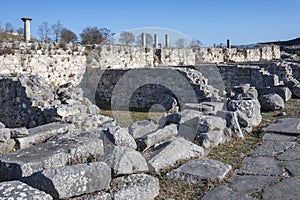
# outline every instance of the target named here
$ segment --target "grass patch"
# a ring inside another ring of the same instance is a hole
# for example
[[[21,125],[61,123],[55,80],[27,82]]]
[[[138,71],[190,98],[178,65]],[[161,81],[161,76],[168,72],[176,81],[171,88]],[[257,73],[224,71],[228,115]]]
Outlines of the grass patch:
[[[164,112],[131,112],[121,111],[103,110],[101,108],[100,113],[101,114],[107,116],[113,117],[116,121],[119,126],[124,127],[128,127],[134,122],[146,119],[152,119],[156,121],[157,121],[166,113]]]

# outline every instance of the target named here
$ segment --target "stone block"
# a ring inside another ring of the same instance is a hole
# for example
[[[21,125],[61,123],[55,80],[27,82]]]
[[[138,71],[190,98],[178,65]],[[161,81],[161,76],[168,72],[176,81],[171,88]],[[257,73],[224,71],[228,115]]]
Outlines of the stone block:
[[[206,148],[211,148],[217,146],[219,144],[223,143],[228,139],[224,134],[224,130],[215,130],[204,133],[200,133],[198,136],[197,134],[197,142],[200,143],[203,148],[208,149]]]
[[[29,177],[25,179],[25,182],[33,187],[43,191],[51,195],[55,199],[69,198],[70,197],[107,189],[109,189],[111,180],[111,171],[110,167],[106,164],[102,162],[94,162],[86,164],[80,164],[61,167],[53,169],[47,169],[36,173]]]
[[[165,145],[162,145],[161,149],[157,150],[157,152],[153,152],[156,154],[149,160],[148,161],[150,170],[153,170],[157,172],[168,167],[173,166],[179,161],[187,159],[199,157],[204,155],[204,151],[203,148],[183,138],[179,137]],[[156,147],[159,148],[161,147]]]
[[[101,158],[102,161],[106,163],[111,167],[113,175],[114,176],[126,175],[136,173],[145,172],[149,171],[147,163],[145,159],[140,152],[137,151],[129,147],[113,146],[109,146],[111,147],[107,147],[105,151],[105,155]]]
[[[148,134],[138,139],[137,142],[139,150],[145,151],[146,150],[155,145],[163,142],[170,139],[178,134],[177,125],[173,124],[166,126],[162,129],[158,129],[158,130]]]
[[[73,128],[73,125],[71,124],[63,124],[59,122],[54,122],[56,123],[52,123],[39,126],[34,128],[28,129],[29,134],[27,137],[17,138],[16,139],[16,140],[19,145],[20,149],[28,148],[29,147],[33,145],[39,144],[45,141],[51,137],[56,135],[64,133]]]
[[[262,88],[258,90],[259,94],[259,96],[265,95],[269,94],[274,93],[280,96],[284,101],[287,101],[292,98],[292,94],[291,90],[287,87],[283,87],[282,86],[278,87]]]
[[[81,137],[79,138],[63,139],[37,145],[24,149],[18,150],[12,153],[5,155],[0,158],[0,181],[19,179],[29,176],[36,172],[46,169],[60,167],[72,164],[85,163],[93,159],[99,158],[104,152],[103,144],[102,140],[93,138],[94,139]]]
[[[263,129],[264,132],[271,132],[283,134],[288,135],[292,135],[296,136],[300,135],[300,118],[284,118],[282,119],[278,119],[276,123],[270,125]]]
[[[226,175],[232,168],[231,165],[226,164],[219,161],[213,160],[206,158],[200,158],[198,159],[189,161],[178,168],[173,170],[165,175],[170,179],[181,180],[187,183],[193,183],[193,184],[206,182],[209,180],[222,180]]]
[[[269,94],[263,95],[259,97],[259,101],[261,105],[261,109],[265,111],[269,111],[282,110],[285,106],[284,100],[277,94],[275,93],[271,93]]]
[[[0,129],[0,144],[2,142],[3,143],[7,142],[9,139],[10,141],[11,135],[10,129],[6,128],[2,128],[4,129]]]
[[[257,200],[253,198],[245,194],[246,193],[237,192],[231,189],[224,186],[218,186],[211,190],[206,194],[203,196],[202,200],[242,200]]]
[[[29,136],[29,132],[27,128],[23,127],[19,127],[21,128],[11,128],[10,130],[11,134],[11,138],[18,138],[25,137]]]
[[[129,130],[129,134],[131,134],[134,138],[135,139],[139,138],[147,134],[157,130],[159,126],[159,125],[152,120],[144,120],[136,122],[135,122],[132,124],[130,126],[128,130]]]
[[[138,199],[151,200],[156,198],[159,194],[159,179],[145,174],[133,174],[135,175],[130,175],[126,177],[121,177],[113,181],[116,182],[116,186],[111,190],[112,196],[113,199],[118,200]]]
[[[6,182],[1,182],[0,185],[0,192],[1,196],[0,199],[22,199],[41,200],[52,200],[53,198],[48,194],[44,192],[30,186],[22,182],[18,181],[8,181]]]
[[[225,119],[226,123],[226,127],[229,128],[237,134],[239,138],[244,138],[244,136],[239,123],[237,115],[237,112],[225,111],[218,111],[217,114],[217,116],[222,117],[220,118]]]
[[[7,141],[3,143],[4,142],[0,142],[0,156],[4,156],[2,155],[9,153],[14,149],[15,145],[15,141],[12,139],[11,139],[7,140]]]

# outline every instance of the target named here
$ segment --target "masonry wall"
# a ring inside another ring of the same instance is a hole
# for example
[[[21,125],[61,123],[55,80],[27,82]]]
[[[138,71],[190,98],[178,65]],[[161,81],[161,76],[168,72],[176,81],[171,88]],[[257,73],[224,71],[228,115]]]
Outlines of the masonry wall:
[[[1,44],[0,48],[8,50],[0,52],[0,74],[37,74],[45,78],[47,82],[53,85],[62,85],[68,83],[75,85],[79,85],[85,72],[87,65],[93,68],[108,69],[120,69],[143,68],[148,68],[160,66],[189,66],[204,63],[243,62],[258,61],[280,59],[280,50],[278,46],[267,46],[251,49],[204,48],[194,49],[190,48],[180,49],[161,49],[161,51],[151,48],[143,48],[136,46],[104,45],[97,47],[87,47],[72,45],[61,47],[54,44],[24,43],[20,44]]]

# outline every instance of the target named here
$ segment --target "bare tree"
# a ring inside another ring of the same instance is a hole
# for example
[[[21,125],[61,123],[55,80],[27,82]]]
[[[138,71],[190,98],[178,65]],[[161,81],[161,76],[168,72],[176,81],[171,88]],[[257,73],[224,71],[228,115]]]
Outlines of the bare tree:
[[[60,40],[61,34],[61,32],[63,28],[63,26],[60,21],[55,22],[57,23],[51,25],[52,33],[53,33],[55,37],[55,41],[56,43]]]
[[[20,27],[21,28],[16,29],[16,32],[21,35],[22,34],[24,34],[24,29]]]
[[[50,32],[49,23],[47,22],[43,22],[42,24],[38,26],[38,35],[39,35],[41,40],[46,42],[50,42],[51,40],[50,36],[49,38]]]
[[[191,48],[197,48],[201,46],[203,44],[198,40],[193,39],[190,43],[189,46]]]
[[[8,32],[12,33],[14,30],[14,28],[12,24],[8,22],[6,22],[5,25],[5,31]]]
[[[98,44],[102,43],[106,41],[109,42],[112,40],[112,35],[113,37],[114,33],[112,33],[110,29],[106,28],[99,28],[95,26],[96,27],[86,27],[80,35],[82,43],[85,44]]]
[[[64,27],[61,31],[61,40],[59,41],[67,43],[71,42],[74,43],[78,40],[76,39],[78,39],[76,34],[70,30],[65,28]]]
[[[120,34],[119,42],[123,43],[127,45],[130,45],[134,43],[135,41],[135,37],[133,33],[131,32],[125,31]]]
[[[180,38],[175,42],[175,46],[178,48],[184,48],[186,43],[186,40],[184,38]]]
[[[146,44],[148,47],[152,47],[153,43],[153,36],[151,34],[147,33],[145,33],[146,39]],[[136,44],[141,45],[142,45],[142,38],[141,34],[139,35],[138,35],[136,40]]]

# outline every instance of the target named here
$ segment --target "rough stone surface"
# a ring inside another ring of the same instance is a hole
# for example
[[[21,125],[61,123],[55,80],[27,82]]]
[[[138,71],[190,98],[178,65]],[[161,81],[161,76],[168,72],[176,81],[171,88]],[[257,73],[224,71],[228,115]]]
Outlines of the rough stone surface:
[[[261,189],[266,185],[276,180],[276,177],[274,176],[259,176],[246,175],[242,176],[238,176],[234,177],[229,186],[231,189],[238,192],[249,193],[259,189]]]
[[[10,152],[14,149],[15,145],[15,141],[12,139],[9,140],[5,142],[6,143],[0,142],[0,156],[1,156]]]
[[[68,130],[73,128],[74,127],[70,124],[63,124],[59,122],[54,122],[56,123],[51,123],[39,126],[34,128],[28,129],[29,134],[27,137],[17,138],[16,140],[21,150],[22,149],[27,148],[33,145],[42,143],[51,137],[56,135],[61,134],[68,131]]]
[[[256,126],[259,125],[262,119],[262,117],[260,111],[260,104],[258,100],[257,99],[246,97],[248,98],[243,98],[240,100],[232,100],[228,102],[227,109],[230,111],[239,111],[243,113],[251,120],[251,124],[252,126]]]
[[[292,97],[292,93],[290,89],[288,87],[284,87],[280,86],[281,87],[277,87],[263,88],[259,89],[259,96],[265,95],[273,93],[278,94],[284,101],[288,101]]]
[[[290,89],[292,93],[293,96],[297,98],[300,98],[300,85],[296,85],[298,86],[295,86],[291,88]]]
[[[34,174],[25,180],[28,184],[51,195],[55,199],[62,198],[66,198],[92,192],[99,191],[106,189],[109,189],[111,180],[111,171],[110,167],[106,164],[102,162],[94,162],[92,163],[66,166],[54,169],[49,169],[38,172]]]
[[[137,145],[132,135],[129,134],[127,129],[123,128],[121,128],[118,126],[111,126],[108,128],[103,130],[103,134],[114,144],[118,146],[126,146],[135,149],[137,148]]]
[[[42,191],[40,191],[22,182],[18,181],[8,181],[6,182],[1,182],[0,185],[0,198],[1,200],[10,199],[21,199],[40,200],[52,200],[53,198],[48,194]]]
[[[268,132],[280,133],[290,135],[296,135],[294,136],[300,135],[300,118],[285,118],[283,119],[278,119],[276,123],[274,124],[272,124],[265,128],[263,128],[263,131]]]
[[[128,130],[129,130],[129,134],[131,134],[134,138],[135,139],[139,138],[158,129],[158,126],[160,125],[156,124],[153,120],[144,120],[136,122],[132,124],[131,124]]]
[[[172,141],[168,144],[163,146],[148,162],[150,165],[149,167],[151,171],[152,169],[157,172],[161,170],[174,165],[178,161],[196,157],[204,156],[204,152],[203,148],[188,141],[183,138],[178,138],[173,141]]]
[[[145,159],[140,152],[136,151],[130,147],[112,146],[107,148],[106,147],[105,154],[101,160],[106,163],[112,168],[113,176],[126,175],[136,173],[145,172],[149,171],[147,163]]]
[[[217,146],[217,145],[225,142],[225,141],[229,138],[225,136],[224,131],[225,130],[214,130],[212,131],[211,131],[197,135],[197,140],[201,145],[204,149],[211,148]]]
[[[232,168],[230,165],[218,161],[205,158],[200,158],[198,159],[189,161],[178,168],[168,173],[167,176],[170,180],[171,179],[181,180],[188,183],[199,183],[204,182],[208,180],[214,180],[219,179],[219,180],[223,179],[226,175]]]
[[[277,142],[272,141],[268,141],[257,147],[251,152],[251,156],[276,156],[281,153],[282,153],[291,147],[295,146],[296,143],[295,142],[285,141],[287,142],[275,141]]]
[[[279,95],[275,93],[270,93],[272,94],[268,94],[260,96],[259,99],[261,106],[262,110],[267,111],[269,111],[282,110],[285,106],[284,100]]]
[[[290,160],[292,161],[288,161],[284,162],[285,166],[285,167],[291,175],[292,176],[296,176],[300,177],[300,160]]]
[[[245,164],[244,165],[243,169],[238,170],[238,174],[243,175],[243,174],[248,175],[264,175],[269,176],[267,175],[275,176],[279,176],[283,174],[284,172],[282,167],[280,167],[279,161],[271,157],[246,157],[243,162]]]
[[[218,186],[210,191],[205,195],[203,196],[202,200],[242,200],[256,200],[253,198],[248,196],[243,193],[236,192],[226,187],[222,186]]]
[[[92,159],[97,158],[104,153],[103,144],[102,140],[93,139],[81,137],[82,138],[63,139],[30,147],[25,149],[15,151],[0,158],[0,181],[18,179],[29,176],[38,171],[51,168],[60,167],[71,164],[84,163],[88,162]]]
[[[163,142],[177,135],[178,134],[177,125],[173,124],[166,126],[162,129],[158,129],[157,131],[150,133],[142,137],[137,140],[139,150],[145,151],[146,150],[152,146],[153,146],[156,144],[162,143]]]
[[[279,134],[265,133],[262,139],[264,142],[267,141],[295,141],[298,139],[294,136],[291,136]]]
[[[295,200],[299,199],[300,193],[300,189],[299,191],[300,185],[300,178],[298,177],[292,177],[290,178],[286,178],[281,181],[275,185],[269,186],[263,189],[262,195],[262,199],[268,200],[275,199],[284,199]]]
[[[25,137],[29,136],[29,132],[27,128],[23,127],[19,127],[21,128],[14,128],[10,129],[11,134],[11,138],[16,138]]]
[[[153,177],[149,175],[143,174],[133,174],[135,175],[130,175],[124,178],[124,176],[114,180],[117,184],[111,191],[112,195],[112,198],[116,200],[140,199],[147,200],[154,200],[155,197],[158,196],[159,192],[159,182],[158,178]]]
[[[0,142],[4,143],[8,141],[9,139],[10,141],[11,136],[10,129],[6,128],[2,128],[4,129],[0,129]]]
[[[300,146],[299,144],[295,146],[290,148],[281,154],[277,156],[277,160],[278,159],[282,161],[287,161],[300,159]]]
[[[237,115],[237,112],[225,111],[218,111],[216,115],[226,120],[226,127],[229,128],[235,132],[240,138],[244,138],[244,136],[239,123]]]

